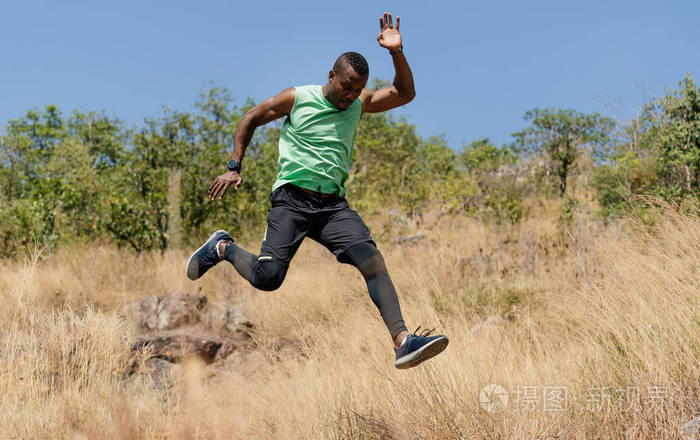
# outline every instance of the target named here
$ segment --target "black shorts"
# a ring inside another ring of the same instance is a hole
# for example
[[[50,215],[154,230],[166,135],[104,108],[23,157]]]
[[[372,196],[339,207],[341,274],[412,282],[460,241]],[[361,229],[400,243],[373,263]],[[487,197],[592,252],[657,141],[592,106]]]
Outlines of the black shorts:
[[[355,210],[350,209],[346,198],[337,196],[320,197],[310,194],[291,184],[287,184],[273,191],[270,197],[271,203],[267,218],[267,228],[263,240],[259,259],[263,260],[269,256],[287,266],[305,237],[309,237],[323,245],[333,253],[340,262],[347,262],[343,254],[350,246],[364,242],[369,242],[376,246],[367,227]]]

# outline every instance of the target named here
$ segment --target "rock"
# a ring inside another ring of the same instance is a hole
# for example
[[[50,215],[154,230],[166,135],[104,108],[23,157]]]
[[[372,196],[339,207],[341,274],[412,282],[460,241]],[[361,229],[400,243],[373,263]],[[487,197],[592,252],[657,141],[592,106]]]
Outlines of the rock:
[[[181,368],[180,366],[166,360],[159,358],[150,358],[144,362],[143,373],[150,377],[153,382],[153,385],[158,389],[165,389],[170,388],[175,384],[175,380]]]
[[[158,329],[162,330],[176,328],[186,324],[192,324],[199,321],[203,310],[207,303],[207,298],[202,295],[188,294],[181,292],[177,292],[162,299],[159,303],[156,311],[158,319]]]
[[[253,328],[253,325],[243,311],[239,308],[227,303],[210,303],[201,318],[201,322],[207,327],[216,331],[228,331],[232,333],[245,332]]]
[[[163,298],[152,296],[140,301],[128,304],[122,308],[121,315],[129,322],[144,330],[164,330],[176,328],[183,325],[197,323],[200,319],[202,311],[207,303],[207,298],[202,295],[189,294],[181,292],[177,292],[167,297]]]
[[[221,342],[209,339],[201,338],[197,338],[185,335],[175,335],[171,336],[157,336],[150,338],[141,339],[132,345],[131,351],[144,350],[150,350],[152,357],[163,359],[177,364],[189,356],[195,355],[199,356],[208,364],[213,362],[218,350],[223,346]]]
[[[681,427],[681,434],[687,438],[693,440],[700,439],[700,415],[691,420]]]
[[[149,376],[157,388],[168,387],[172,382],[170,372],[182,362],[194,356],[209,364],[221,361],[233,353],[244,353],[250,350],[251,337],[249,331],[254,326],[240,308],[223,302],[209,302],[205,295],[177,292],[165,297],[152,296],[136,302],[125,305],[121,310],[121,316],[137,330],[138,338],[132,345],[130,358],[125,373],[127,378],[136,374]]]
[[[169,296],[162,298],[154,296],[123,306],[120,313],[123,318],[141,331],[169,330],[179,328],[183,326],[201,323],[207,328],[216,330],[225,329],[231,332],[246,331],[253,327],[246,315],[241,309],[230,304],[220,303],[208,303],[207,296],[177,292]]]
[[[397,244],[401,245],[410,244],[414,244],[419,242],[425,239],[426,237],[427,236],[423,233],[418,233],[398,238],[395,242]]]
[[[154,295],[143,300],[128,304],[122,307],[120,314],[124,317],[126,321],[135,324],[140,329],[152,330],[157,328],[158,324],[157,314],[156,311],[160,298]]]

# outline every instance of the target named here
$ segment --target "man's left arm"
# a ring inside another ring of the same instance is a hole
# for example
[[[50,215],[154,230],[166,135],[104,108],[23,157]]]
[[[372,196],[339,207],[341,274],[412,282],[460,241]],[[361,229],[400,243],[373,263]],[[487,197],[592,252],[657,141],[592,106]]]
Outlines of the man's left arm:
[[[404,55],[402,41],[399,31],[399,16],[396,17],[396,27],[393,26],[392,15],[385,12],[384,17],[379,19],[380,23],[380,33],[377,39],[380,46],[386,48],[392,56],[395,70],[395,77],[392,85],[375,91],[364,89],[360,96],[362,103],[362,111],[371,113],[387,111],[410,102],[415,96],[415,90],[412,72]]]

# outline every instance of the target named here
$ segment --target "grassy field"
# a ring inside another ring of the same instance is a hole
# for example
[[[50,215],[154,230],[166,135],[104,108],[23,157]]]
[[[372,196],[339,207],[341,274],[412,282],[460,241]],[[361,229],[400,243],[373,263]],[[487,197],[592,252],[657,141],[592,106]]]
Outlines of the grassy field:
[[[577,211],[565,226],[558,221],[561,208],[555,202],[536,206],[519,226],[495,226],[465,217],[431,216],[418,225],[426,239],[409,245],[395,244],[390,233],[382,234],[379,244],[395,283],[408,327],[435,327],[450,337],[450,346],[438,357],[412,370],[396,371],[390,338],[355,268],[339,264],[315,242],[304,243],[280,291],[257,292],[238,277],[230,265],[222,264],[196,283],[185,279],[184,266],[190,250],[137,255],[103,246],[64,248],[50,254],[35,249],[24,261],[0,261],[0,438],[167,438],[362,439],[367,438],[474,439],[678,439],[681,425],[692,418],[700,402],[700,218],[667,209],[650,228],[628,219],[608,223]],[[178,290],[204,293],[213,299],[233,298],[255,325],[256,352],[216,373],[194,360],[185,364],[174,388],[158,391],[145,380],[122,380],[133,335],[116,313],[122,304],[156,294],[165,295]],[[490,383],[504,387],[508,403],[491,395],[489,402],[480,403],[480,391]],[[374,231],[385,230],[386,219],[376,218],[372,224]],[[504,402],[504,409],[487,403]]]

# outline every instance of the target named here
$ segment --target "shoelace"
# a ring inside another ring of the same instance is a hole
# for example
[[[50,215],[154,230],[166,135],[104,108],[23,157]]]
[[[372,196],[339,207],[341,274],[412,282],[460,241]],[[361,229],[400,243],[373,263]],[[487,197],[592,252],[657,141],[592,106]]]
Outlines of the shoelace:
[[[420,328],[421,330],[421,326],[419,325],[414,332],[414,335],[423,337],[427,337],[434,332],[436,328],[428,329],[423,329],[420,334],[418,332]]]

